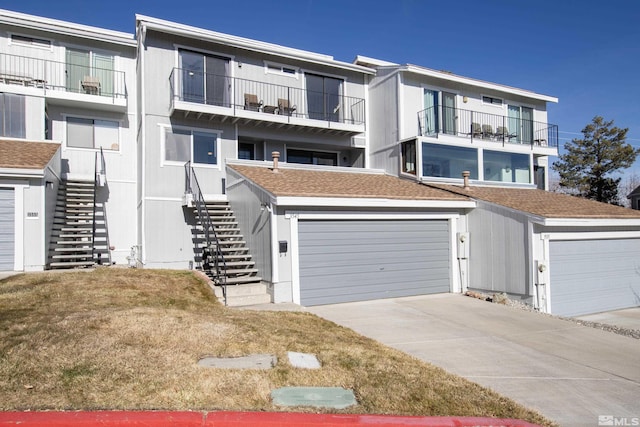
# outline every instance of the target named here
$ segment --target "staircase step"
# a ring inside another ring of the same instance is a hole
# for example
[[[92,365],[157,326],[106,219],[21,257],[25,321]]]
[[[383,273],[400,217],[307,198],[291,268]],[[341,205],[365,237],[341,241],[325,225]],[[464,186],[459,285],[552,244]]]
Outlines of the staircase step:
[[[81,254],[69,254],[67,255],[59,254],[54,255],[50,258],[59,260],[72,259],[78,259],[93,258],[93,254],[91,250],[88,250],[89,253]]]
[[[89,245],[93,244],[92,240],[91,239],[85,240],[56,240],[54,239],[55,244],[60,245],[74,245],[85,244]],[[57,237],[62,238],[71,238],[75,239],[79,236],[73,235],[66,235],[62,236],[62,235]]]
[[[246,267],[255,265],[255,261],[226,261],[226,258],[225,260],[225,264],[227,268],[242,267]]]
[[[54,252],[77,252],[84,251],[84,252],[88,251],[92,251],[92,247],[82,246],[84,247],[77,248],[79,247],[71,248],[66,247],[62,248],[53,248]]]
[[[75,261],[71,262],[51,262],[49,265],[50,268],[60,268],[81,267],[91,267],[95,265],[96,264],[92,261]]]
[[[230,277],[226,279],[227,286],[228,285],[236,285],[254,283],[258,283],[262,281],[262,278],[257,276],[250,276],[246,275],[244,276]]]
[[[246,276],[251,274],[252,273],[257,273],[259,269],[251,268],[242,269],[238,268],[239,269],[228,268],[226,271],[227,276],[229,279],[229,275],[233,275],[233,277],[238,277],[238,275]]]

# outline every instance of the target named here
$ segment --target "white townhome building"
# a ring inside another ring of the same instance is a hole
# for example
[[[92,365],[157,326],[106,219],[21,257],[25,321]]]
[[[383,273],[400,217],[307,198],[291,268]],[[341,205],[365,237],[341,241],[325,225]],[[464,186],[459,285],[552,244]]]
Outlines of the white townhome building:
[[[91,266],[95,263],[178,269],[198,268],[208,272],[229,303],[290,302],[309,305],[476,289],[509,294],[547,312],[570,315],[639,305],[637,275],[640,252],[640,216],[639,212],[547,192],[549,160],[558,150],[557,126],[548,123],[547,103],[559,101],[552,96],[421,67],[358,56],[352,64],[333,57],[138,15],[134,35],[0,10],[0,225],[0,269],[17,271]]]

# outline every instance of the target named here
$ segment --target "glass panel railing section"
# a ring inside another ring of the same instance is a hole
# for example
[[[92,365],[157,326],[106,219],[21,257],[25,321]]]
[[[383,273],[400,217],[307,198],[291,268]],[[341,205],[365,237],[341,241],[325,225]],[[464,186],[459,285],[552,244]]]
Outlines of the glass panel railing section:
[[[15,84],[51,90],[94,95],[115,98],[126,98],[125,73],[111,68],[103,68],[95,66],[53,61],[15,55],[0,53],[0,83]]]
[[[299,88],[246,79],[236,78],[174,68],[170,76],[171,94],[173,100],[233,108],[273,115],[302,118],[330,122],[359,125],[365,124],[365,99],[332,93],[315,92]]]
[[[558,125],[512,117],[442,106],[435,106],[418,112],[418,123],[420,136],[433,136],[441,134],[453,135],[466,138],[517,144],[526,144],[553,147],[558,147]]]

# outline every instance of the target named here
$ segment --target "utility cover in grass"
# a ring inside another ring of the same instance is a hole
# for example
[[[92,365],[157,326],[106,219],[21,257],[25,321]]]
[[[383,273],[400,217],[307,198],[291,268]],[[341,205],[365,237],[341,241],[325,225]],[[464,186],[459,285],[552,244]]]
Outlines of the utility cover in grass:
[[[352,390],[346,389],[339,387],[284,387],[272,391],[271,396],[274,404],[280,406],[307,406],[343,409],[358,403]]]
[[[198,361],[198,365],[203,367],[229,369],[271,369],[276,365],[277,361],[276,356],[268,354],[254,354],[249,356],[228,358],[208,357],[204,357]]]
[[[295,352],[288,352],[288,357],[289,361],[292,366],[297,368],[314,369],[319,369],[321,366],[318,360],[314,354],[303,353]]]

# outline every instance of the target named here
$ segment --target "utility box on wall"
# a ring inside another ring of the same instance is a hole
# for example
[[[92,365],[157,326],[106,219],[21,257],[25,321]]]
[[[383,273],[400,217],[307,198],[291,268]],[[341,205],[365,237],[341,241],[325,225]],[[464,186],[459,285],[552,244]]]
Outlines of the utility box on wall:
[[[457,235],[457,253],[458,259],[469,259],[469,232],[458,232]]]

